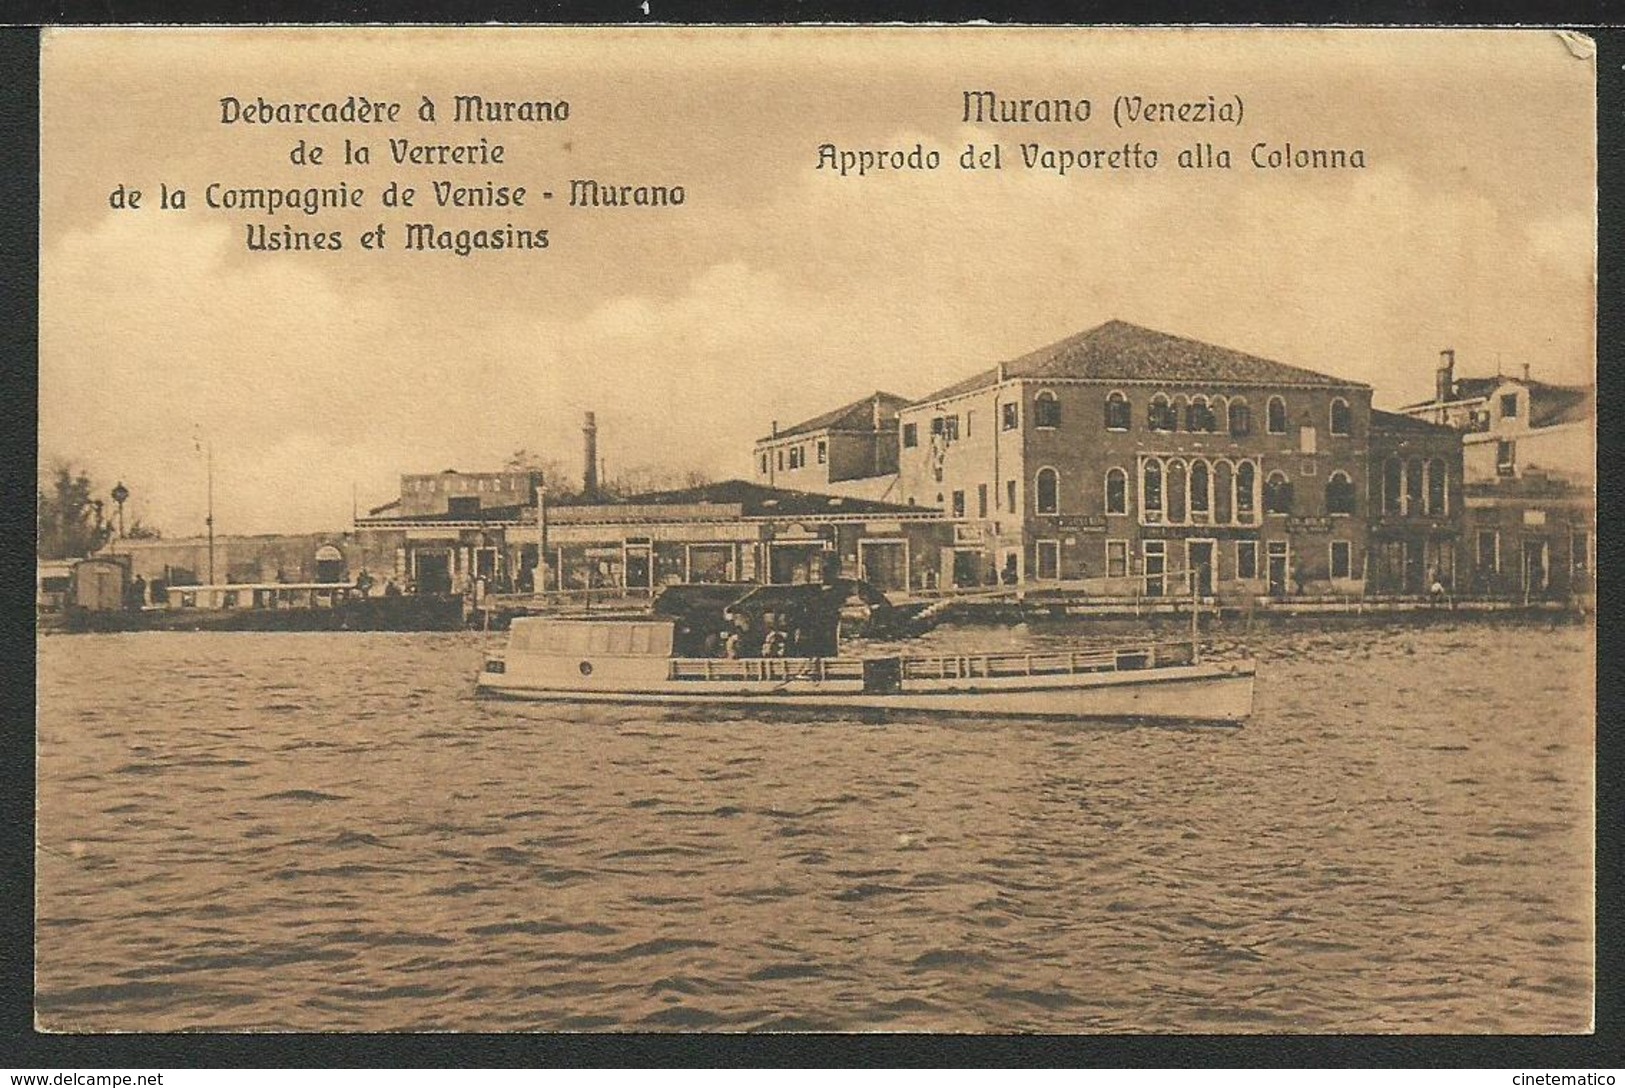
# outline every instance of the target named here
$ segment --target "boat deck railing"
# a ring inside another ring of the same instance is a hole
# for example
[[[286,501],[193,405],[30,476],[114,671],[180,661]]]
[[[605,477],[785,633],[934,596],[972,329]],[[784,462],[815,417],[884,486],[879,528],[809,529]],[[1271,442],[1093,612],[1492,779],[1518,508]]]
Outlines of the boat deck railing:
[[[1190,642],[1098,650],[1018,653],[909,655],[902,657],[902,675],[904,679],[960,679],[1018,677],[1109,672],[1193,663],[1193,649]]]
[[[1177,642],[1098,650],[1073,650],[1021,653],[900,655],[899,660],[903,680],[1001,678],[1097,673],[1191,664],[1196,660],[1193,643]],[[668,677],[673,680],[714,681],[789,681],[862,680],[865,674],[863,658],[672,658]]]
[[[675,658],[670,663],[670,680],[713,680],[724,681],[861,680],[863,676],[863,660],[856,658],[774,658]]]

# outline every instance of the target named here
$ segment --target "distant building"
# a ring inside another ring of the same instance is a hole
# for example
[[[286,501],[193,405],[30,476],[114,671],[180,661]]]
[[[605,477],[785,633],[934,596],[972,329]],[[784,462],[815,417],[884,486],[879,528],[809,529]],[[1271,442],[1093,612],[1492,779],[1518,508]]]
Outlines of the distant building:
[[[1365,561],[1371,388],[1363,384],[1114,320],[956,383],[899,410],[899,496],[905,504],[943,511],[957,528],[953,553],[943,559],[944,583],[1083,581],[1096,592],[1157,595],[1184,592],[1189,570],[1209,592],[1285,593],[1357,587]]]
[[[1595,385],[1555,385],[1532,379],[1526,365],[1519,377],[1456,378],[1454,351],[1441,352],[1433,398],[1403,407],[1404,415],[1450,426],[1460,433],[1463,450],[1464,518],[1456,579],[1462,591],[1544,597],[1594,593],[1595,473]]]
[[[893,499],[898,469],[898,411],[910,402],[905,397],[878,391],[869,396],[781,430],[775,425],[772,434],[757,440],[754,448],[755,482],[762,485],[880,500]]]

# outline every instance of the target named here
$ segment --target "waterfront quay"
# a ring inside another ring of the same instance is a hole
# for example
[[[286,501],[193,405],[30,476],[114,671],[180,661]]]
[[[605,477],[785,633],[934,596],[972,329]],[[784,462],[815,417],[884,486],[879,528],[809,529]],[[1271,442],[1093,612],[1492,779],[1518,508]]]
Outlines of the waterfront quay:
[[[283,599],[277,584],[349,585],[356,595],[462,598],[464,621],[483,627],[523,612],[643,607],[666,586],[720,583],[773,586],[858,578],[926,617],[1023,615],[1040,608],[1085,617],[1178,614],[1194,596],[1217,614],[1276,616],[1583,609],[1594,593],[1594,386],[1558,386],[1521,374],[1458,378],[1454,350],[1439,352],[1431,398],[1388,411],[1375,407],[1370,385],[1121,321],[1109,321],[916,398],[879,390],[784,427],[775,420],[750,448],[751,477],[628,495],[599,485],[598,423],[590,411],[582,422],[580,486],[564,487],[533,470],[405,472],[396,498],[355,516],[347,531],[299,536],[109,542],[91,579],[40,566],[41,608],[244,609]]]

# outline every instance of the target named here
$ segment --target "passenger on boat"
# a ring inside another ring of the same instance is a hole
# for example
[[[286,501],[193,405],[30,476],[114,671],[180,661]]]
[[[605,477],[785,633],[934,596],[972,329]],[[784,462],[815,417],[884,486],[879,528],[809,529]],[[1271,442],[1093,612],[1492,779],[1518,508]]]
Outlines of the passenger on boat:
[[[768,631],[764,639],[761,656],[765,658],[778,657],[784,657],[786,649],[786,635],[777,626],[773,626]]]
[[[724,644],[724,654],[727,658],[736,659],[741,656],[741,633],[737,627],[728,632]]]

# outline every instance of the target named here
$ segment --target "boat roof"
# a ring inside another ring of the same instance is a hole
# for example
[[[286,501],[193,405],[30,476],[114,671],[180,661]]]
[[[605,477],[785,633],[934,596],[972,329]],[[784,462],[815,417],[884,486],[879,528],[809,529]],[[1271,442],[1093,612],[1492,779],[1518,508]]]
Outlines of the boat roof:
[[[602,656],[667,657],[672,653],[675,637],[675,622],[670,619],[611,617],[598,618],[572,617],[519,617],[510,625],[510,649],[552,656],[584,657],[588,655]]]
[[[847,601],[855,598],[872,607],[889,607],[890,602],[883,592],[871,584],[858,579],[838,578],[831,582],[788,585],[762,585],[754,583],[731,583],[671,586],[661,592],[653,604],[654,614],[680,618],[702,613],[731,615],[789,611],[838,611]]]

